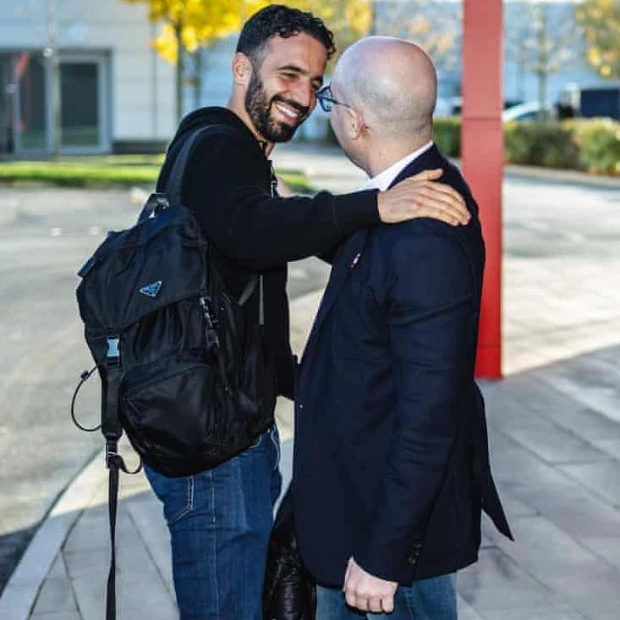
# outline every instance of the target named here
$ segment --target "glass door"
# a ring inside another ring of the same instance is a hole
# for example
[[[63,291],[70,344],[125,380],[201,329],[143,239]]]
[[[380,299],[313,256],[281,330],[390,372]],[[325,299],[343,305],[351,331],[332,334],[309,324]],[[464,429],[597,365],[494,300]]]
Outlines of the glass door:
[[[105,63],[103,58],[75,58],[61,58],[60,71],[60,90],[61,106],[62,148],[64,152],[87,152],[106,151],[110,145],[107,128]]]
[[[42,53],[24,51],[19,52],[0,54],[0,154],[44,154],[48,149],[47,94],[46,66]]]
[[[46,104],[46,69],[45,62],[42,53],[22,52],[15,55],[15,78],[16,88],[15,97],[17,102],[16,135],[16,150],[20,152],[42,152],[47,150],[48,140]]]
[[[0,53],[0,154],[10,154],[31,151],[41,153],[47,151],[46,96],[46,70],[42,54],[29,52]]]

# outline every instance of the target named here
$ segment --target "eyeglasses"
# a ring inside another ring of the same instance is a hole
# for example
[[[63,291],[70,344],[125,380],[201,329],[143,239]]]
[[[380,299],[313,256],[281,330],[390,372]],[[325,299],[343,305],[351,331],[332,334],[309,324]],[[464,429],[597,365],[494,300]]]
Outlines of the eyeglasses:
[[[353,109],[350,105],[343,102],[338,101],[333,98],[330,83],[319,90],[316,94],[316,98],[320,106],[324,112],[331,112],[333,105],[341,105]]]

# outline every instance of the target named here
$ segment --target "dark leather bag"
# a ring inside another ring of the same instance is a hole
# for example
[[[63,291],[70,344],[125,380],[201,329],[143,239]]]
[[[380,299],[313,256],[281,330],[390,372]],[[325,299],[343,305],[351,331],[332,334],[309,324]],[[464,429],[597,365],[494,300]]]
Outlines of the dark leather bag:
[[[316,583],[303,564],[297,543],[294,519],[292,493],[289,487],[279,507],[269,542],[263,600],[263,620],[314,620],[316,616]]]

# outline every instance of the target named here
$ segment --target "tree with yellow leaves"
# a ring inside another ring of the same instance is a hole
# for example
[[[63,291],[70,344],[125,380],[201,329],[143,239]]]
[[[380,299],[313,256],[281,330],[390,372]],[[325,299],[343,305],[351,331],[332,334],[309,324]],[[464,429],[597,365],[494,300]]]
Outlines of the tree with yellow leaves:
[[[577,16],[585,31],[585,35],[589,44],[588,55],[588,60],[601,76],[609,78],[620,78],[620,0],[585,0],[577,9]]]
[[[123,0],[130,3],[143,3],[148,5],[150,21],[163,24],[159,35],[153,43],[154,47],[163,58],[176,65],[176,107],[177,119],[182,115],[184,107],[184,96],[185,62],[187,53],[194,53],[202,47],[207,47],[219,39],[238,31],[244,20],[255,11],[269,3],[265,0]]]

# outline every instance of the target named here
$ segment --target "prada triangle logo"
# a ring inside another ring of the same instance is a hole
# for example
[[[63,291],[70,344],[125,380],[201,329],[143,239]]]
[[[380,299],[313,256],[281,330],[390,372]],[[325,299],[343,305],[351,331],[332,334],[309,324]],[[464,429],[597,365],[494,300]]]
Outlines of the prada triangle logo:
[[[162,281],[155,281],[139,289],[139,292],[144,295],[153,298],[157,296],[162,286]]]

